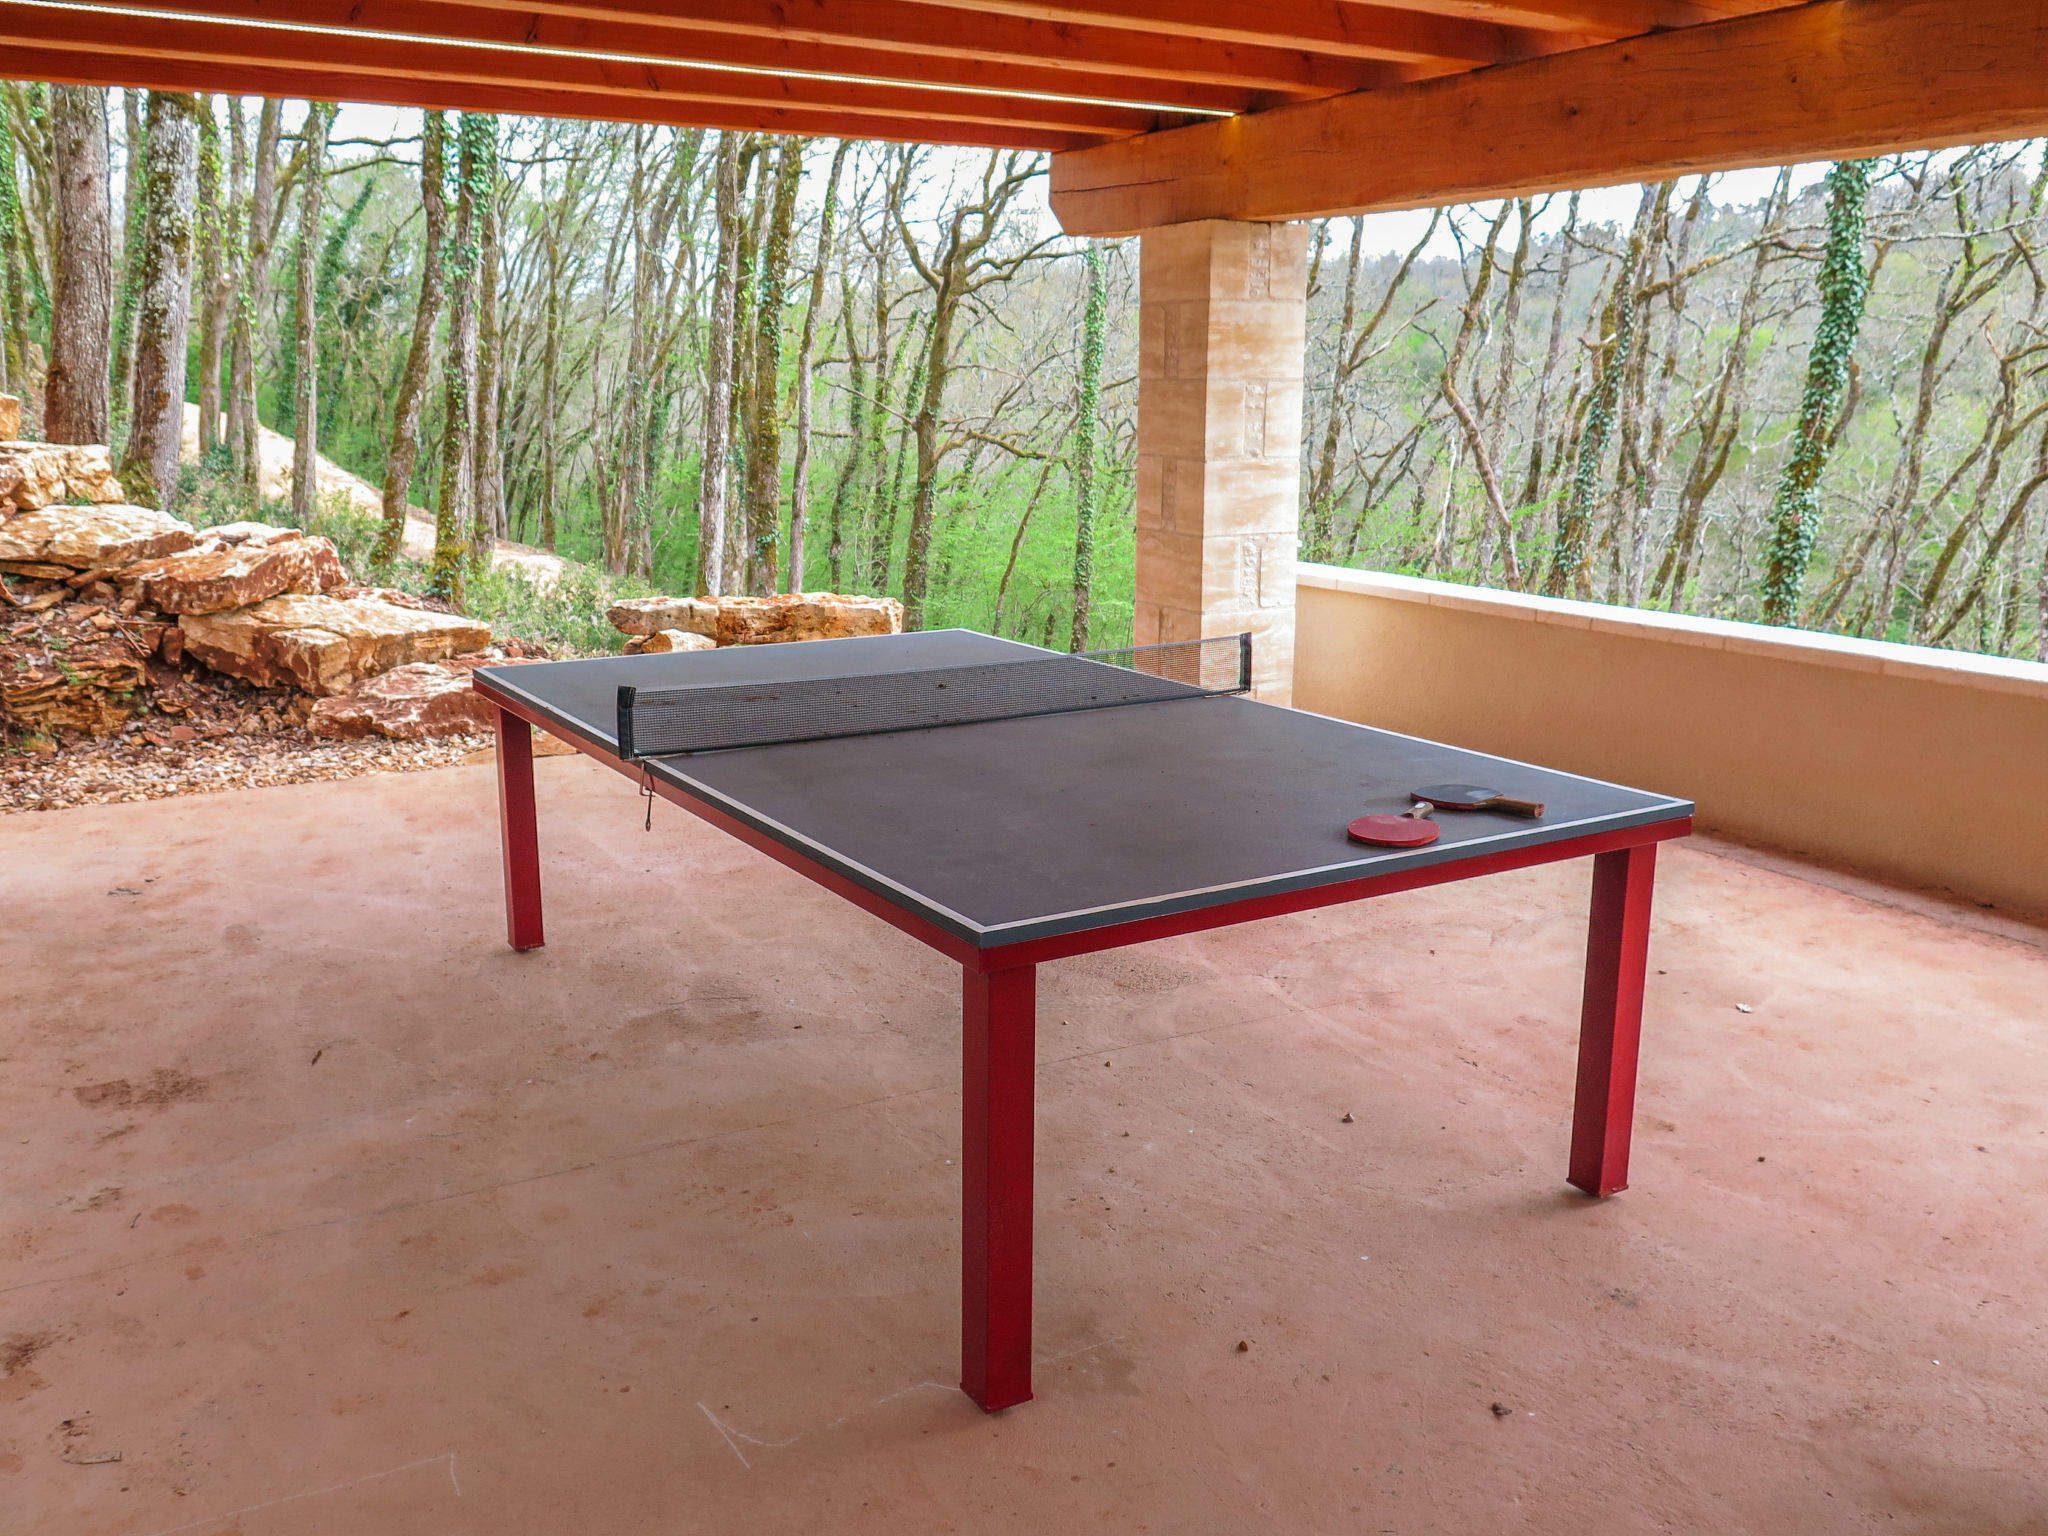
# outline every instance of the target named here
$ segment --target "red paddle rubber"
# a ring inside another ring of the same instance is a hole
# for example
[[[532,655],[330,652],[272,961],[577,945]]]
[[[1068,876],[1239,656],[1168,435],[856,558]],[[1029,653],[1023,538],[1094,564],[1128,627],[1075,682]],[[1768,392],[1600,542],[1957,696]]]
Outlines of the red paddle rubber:
[[[1367,815],[1350,823],[1346,834],[1352,841],[1363,844],[1388,847],[1420,847],[1437,841],[1441,831],[1434,821],[1399,815]]]

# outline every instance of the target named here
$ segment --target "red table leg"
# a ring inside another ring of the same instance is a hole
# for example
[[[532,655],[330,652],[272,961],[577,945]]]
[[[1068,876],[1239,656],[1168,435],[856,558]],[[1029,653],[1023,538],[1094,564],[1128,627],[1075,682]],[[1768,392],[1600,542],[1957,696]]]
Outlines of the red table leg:
[[[533,771],[531,726],[523,719],[502,708],[497,711],[497,764],[509,943],[516,951],[532,950],[543,946],[542,908]]]
[[[1031,1399],[1031,1369],[1034,1092],[1035,968],[1028,966],[985,973],[964,971],[964,1037],[962,1297],[962,1388],[984,1411],[992,1413]]]
[[[1595,863],[1569,1178],[1570,1184],[1598,1198],[1626,1188],[1647,958],[1656,845],[1652,843],[1597,855]]]

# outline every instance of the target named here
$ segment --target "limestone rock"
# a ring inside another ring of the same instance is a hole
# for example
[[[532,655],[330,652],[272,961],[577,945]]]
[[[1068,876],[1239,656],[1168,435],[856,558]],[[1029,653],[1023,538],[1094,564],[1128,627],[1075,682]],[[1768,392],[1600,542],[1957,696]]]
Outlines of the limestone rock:
[[[114,471],[109,448],[102,445],[66,447],[66,499],[74,503],[115,504],[125,501],[125,493]]]
[[[123,590],[159,613],[208,614],[244,607],[284,593],[318,594],[344,586],[349,578],[331,541],[287,530],[285,536],[265,543],[253,538],[223,547],[205,547],[117,573]]]
[[[665,629],[716,637],[720,598],[701,599],[692,597],[656,597],[624,600],[607,609],[607,618],[621,632],[634,636],[651,636]]]
[[[629,635],[650,636],[666,629],[709,636],[720,646],[896,633],[902,630],[903,609],[895,599],[826,593],[794,593],[763,596],[731,596],[714,598],[668,597],[625,600],[611,607],[606,615],[616,628]]]
[[[360,680],[413,662],[436,661],[487,647],[491,637],[487,625],[468,617],[408,609],[373,599],[342,600],[331,596],[289,594],[223,613],[180,616],[186,653],[212,668],[263,686],[290,686],[321,697],[341,694]]]
[[[405,608],[446,612],[446,607],[400,589],[348,585],[335,590],[333,595],[344,600],[368,598]]]
[[[67,501],[98,504],[120,503],[125,495],[113,471],[108,448],[97,445],[74,446],[8,440],[0,442],[0,498],[16,507],[32,511]]]
[[[106,570],[165,556],[193,547],[197,540],[191,525],[153,509],[115,504],[96,506],[57,506],[29,512],[0,523],[0,560],[45,562],[78,570]]]
[[[11,395],[0,394],[0,440],[18,439],[21,431],[22,399]]]
[[[317,737],[358,738],[374,734],[401,739],[420,739],[445,735],[481,733],[495,729],[497,708],[472,688],[471,673],[477,666],[519,665],[518,658],[483,656],[400,666],[361,683],[346,696],[323,698],[313,706],[308,727]]]
[[[40,509],[65,499],[69,456],[65,448],[49,445],[11,440],[0,443],[0,491],[14,506],[29,510]]]
[[[43,734],[61,730],[100,735],[113,731],[144,705],[144,653],[116,631],[87,640],[75,640],[61,653],[25,646],[0,652],[0,714],[10,724]]]
[[[245,520],[209,527],[203,531],[203,537],[209,541],[228,546],[237,546],[249,543],[267,544],[305,536],[302,530]]]
[[[893,598],[822,593],[799,593],[752,597],[720,598],[716,636],[720,646],[900,633],[903,625],[903,605]]]
[[[650,635],[633,635],[623,647],[624,654],[648,654],[713,649],[717,644],[710,636],[678,630],[658,630]]]

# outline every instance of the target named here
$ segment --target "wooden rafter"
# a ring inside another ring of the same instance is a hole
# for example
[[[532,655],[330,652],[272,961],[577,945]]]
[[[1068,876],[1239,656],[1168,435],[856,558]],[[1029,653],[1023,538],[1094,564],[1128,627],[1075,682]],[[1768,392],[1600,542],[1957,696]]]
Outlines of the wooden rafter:
[[[1044,97],[973,94],[849,80],[794,79],[769,73],[632,62],[584,54],[428,44],[363,34],[342,38],[326,33],[136,14],[120,21],[120,51],[129,61],[233,67],[278,67],[319,72],[331,82],[313,95],[352,99],[351,80],[367,78],[566,92],[593,99],[651,100],[711,107],[827,111],[856,122],[869,117],[896,123],[922,122],[924,137],[944,140],[955,123],[978,135],[996,129],[1099,138],[1135,132],[1151,125],[1157,114],[1118,106]],[[108,18],[99,11],[13,3],[0,6],[0,58],[18,47],[101,55],[107,47]]]
[[[1177,79],[1276,92],[1295,97],[1316,97],[1392,83],[1408,77],[1407,67],[1388,61],[1333,57],[1294,48],[1222,43],[1201,37],[1151,34],[1104,26],[1056,24],[965,7],[933,7],[907,0],[476,0],[521,15],[548,15],[610,21],[629,20],[691,32],[777,38],[829,46],[856,45],[902,55],[895,78],[918,78],[931,60],[955,59],[1030,63],[1090,76],[1133,81]]]
[[[779,133],[1057,151],[1086,141],[1078,135],[959,123],[950,125],[942,138],[934,135],[934,125],[921,118],[897,119],[798,106],[787,108],[685,99],[603,96],[567,91],[414,77],[340,76],[321,70],[277,66],[134,58],[23,47],[7,50],[8,68],[24,78],[60,83],[259,95],[285,99],[346,100],[376,104]]]
[[[908,54],[856,44],[830,44],[775,34],[691,30],[678,26],[526,11],[470,0],[149,0],[136,0],[140,10],[320,29],[342,35],[355,31],[577,53],[594,53],[804,75],[829,75],[884,81],[904,76]],[[1255,110],[1308,94],[1158,77],[1141,81],[1012,60],[943,56],[921,59],[916,70],[918,85],[975,92],[1069,96],[1213,113]]]
[[[1407,208],[1752,166],[2048,134],[2048,5],[2027,0],[1815,0],[1808,4],[1505,66],[1152,134],[1057,156],[1051,175],[1052,207],[1070,233],[1105,235],[1206,218],[1272,220]]]

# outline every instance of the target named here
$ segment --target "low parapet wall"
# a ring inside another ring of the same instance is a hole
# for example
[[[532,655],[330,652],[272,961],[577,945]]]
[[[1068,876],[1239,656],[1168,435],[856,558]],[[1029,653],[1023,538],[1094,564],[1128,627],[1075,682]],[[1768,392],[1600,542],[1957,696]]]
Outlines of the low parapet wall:
[[[1949,892],[2025,918],[2048,919],[2048,665],[1577,602],[1304,563],[1298,573],[1297,707],[1694,799],[1701,826],[1905,884]]]

